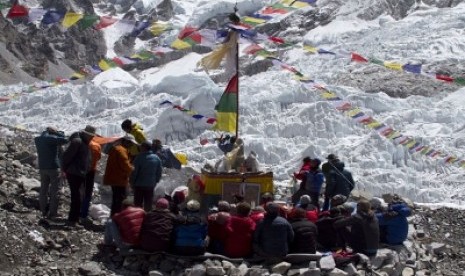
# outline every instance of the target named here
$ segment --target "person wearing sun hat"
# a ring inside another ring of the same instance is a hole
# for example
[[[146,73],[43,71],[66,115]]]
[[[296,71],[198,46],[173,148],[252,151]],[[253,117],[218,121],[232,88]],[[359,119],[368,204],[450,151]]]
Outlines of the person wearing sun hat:
[[[102,154],[102,150],[100,145],[92,140],[89,143],[89,148],[90,152],[91,160],[90,168],[85,177],[85,185],[84,196],[82,202],[80,213],[81,219],[86,219],[88,215],[90,203],[91,202],[94,185],[95,173],[96,175],[98,161],[101,159]],[[96,135],[96,127],[89,125],[87,125],[84,130],[85,131],[94,135]]]
[[[69,139],[69,145],[62,155],[62,169],[66,176],[71,192],[71,204],[68,217],[68,224],[74,227],[79,220],[81,205],[81,197],[80,190],[85,184],[85,179],[90,167],[90,155],[89,144],[95,134],[85,130],[81,130],[72,134]]]
[[[200,210],[200,203],[195,200],[189,200],[186,205],[186,209],[183,213],[183,217],[180,219],[175,227],[175,234],[174,253],[181,255],[187,255],[191,256],[196,255],[203,255],[205,252],[207,244],[207,224],[202,219],[199,212]]]
[[[170,241],[172,233],[174,226],[174,222],[175,216],[169,210],[169,203],[167,199],[163,198],[160,198],[153,202],[155,209],[147,213],[142,224],[140,235],[140,245],[141,249],[151,252],[155,252],[168,251],[170,245]]]

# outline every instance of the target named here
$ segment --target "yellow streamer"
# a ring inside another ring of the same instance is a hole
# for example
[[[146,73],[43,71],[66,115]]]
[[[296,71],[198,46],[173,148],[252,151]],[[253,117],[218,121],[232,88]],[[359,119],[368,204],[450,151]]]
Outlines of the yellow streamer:
[[[402,64],[394,62],[391,62],[385,61],[384,64],[385,67],[393,70],[402,71]]]
[[[67,12],[64,17],[64,18],[62,22],[63,27],[68,28],[72,26],[82,19],[84,15],[82,14],[71,12]]]

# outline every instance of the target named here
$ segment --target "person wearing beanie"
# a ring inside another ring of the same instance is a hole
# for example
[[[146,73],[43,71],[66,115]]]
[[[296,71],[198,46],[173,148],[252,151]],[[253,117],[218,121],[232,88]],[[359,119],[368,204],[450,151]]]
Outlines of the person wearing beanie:
[[[380,236],[379,229],[378,220],[371,208],[370,203],[366,200],[360,200],[357,204],[357,210],[355,214],[348,218],[344,218],[335,222],[334,227],[336,230],[341,229],[348,229],[345,227],[351,226],[348,238],[348,243],[355,253],[361,253],[370,257],[376,255],[379,245]]]
[[[306,214],[306,218],[310,221],[314,223],[318,220],[318,213],[319,213],[317,208],[313,203],[311,197],[308,195],[302,195],[296,207],[291,212],[289,216],[289,218],[293,219],[295,215],[295,211],[299,208],[305,210]]]
[[[289,246],[292,242],[294,238],[294,233],[291,226],[287,220],[279,216],[280,206],[273,202],[266,203],[266,214],[263,220],[259,222],[254,233],[253,245],[254,251],[257,255],[264,257],[283,257],[289,253]]]
[[[175,215],[169,211],[169,203],[167,199],[163,198],[160,198],[155,201],[155,208],[151,211],[147,213],[144,220],[142,224],[140,235],[140,245],[141,249],[151,252],[157,252],[168,251],[170,247],[170,243],[171,237],[174,227]]]
[[[207,224],[202,219],[199,212],[200,210],[200,203],[195,200],[191,200],[186,203],[186,208],[183,212],[183,214],[178,220],[174,230],[175,231],[174,250],[175,254],[191,256],[202,255],[205,253],[207,244]]]
[[[162,174],[162,168],[161,161],[156,154],[152,153],[152,147],[151,143],[146,141],[141,144],[141,153],[137,155],[133,162],[134,168],[130,176],[130,183],[134,191],[134,202],[135,206],[142,207],[142,206],[147,213],[151,210],[154,190],[161,178]]]

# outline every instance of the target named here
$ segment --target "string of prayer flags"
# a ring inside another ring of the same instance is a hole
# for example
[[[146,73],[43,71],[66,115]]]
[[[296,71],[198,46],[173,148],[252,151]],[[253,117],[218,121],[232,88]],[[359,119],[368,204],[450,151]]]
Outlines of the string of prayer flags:
[[[173,108],[185,113],[189,114],[193,118],[198,120],[203,119],[204,119],[207,124],[215,124],[216,122],[216,118],[204,116],[204,115],[199,114],[196,112],[192,110],[187,109],[181,106],[173,104],[171,101],[167,100],[166,100],[161,103],[160,102],[160,106],[169,105],[173,107]]]

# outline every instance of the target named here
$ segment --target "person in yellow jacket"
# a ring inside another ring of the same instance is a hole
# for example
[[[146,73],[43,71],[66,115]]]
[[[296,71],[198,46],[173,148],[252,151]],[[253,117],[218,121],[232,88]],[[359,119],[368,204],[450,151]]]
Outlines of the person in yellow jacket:
[[[125,132],[132,135],[137,143],[137,144],[141,144],[143,142],[147,141],[145,133],[143,131],[142,127],[138,124],[137,123],[133,123],[130,119],[127,119],[122,122],[121,127]],[[132,145],[128,150],[132,160],[139,152],[139,150],[137,145]]]
[[[111,186],[112,190],[112,195],[111,216],[121,211],[122,209],[122,203],[127,195],[127,189],[129,185],[129,178],[133,168],[129,158],[128,149],[133,145],[132,138],[127,138],[130,136],[121,138],[121,143],[113,146],[109,152],[104,176],[102,184]]]

